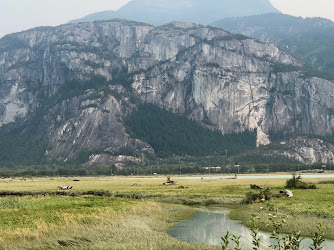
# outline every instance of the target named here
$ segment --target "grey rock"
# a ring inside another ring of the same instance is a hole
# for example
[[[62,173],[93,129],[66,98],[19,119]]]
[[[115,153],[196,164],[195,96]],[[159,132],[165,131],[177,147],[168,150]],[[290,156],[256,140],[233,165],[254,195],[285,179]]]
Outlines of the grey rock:
[[[142,154],[149,154],[154,152],[150,146],[129,136],[124,129],[123,120],[140,102],[148,102],[184,115],[211,129],[219,129],[223,134],[254,129],[258,132],[258,145],[269,144],[269,133],[299,133],[325,135],[332,132],[334,124],[333,82],[317,78],[306,78],[297,70],[301,63],[286,53],[271,45],[245,37],[240,37],[219,29],[189,23],[175,22],[159,27],[123,20],[64,25],[53,28],[39,28],[7,36],[0,40],[0,129],[10,124],[15,127],[35,120],[40,109],[47,106],[47,112],[42,114],[42,124],[49,143],[46,158],[67,161],[75,158],[82,152],[90,153],[89,163],[108,163],[119,162],[119,153],[122,148],[131,149],[136,156],[128,155],[126,160],[138,161]],[[110,86],[98,91],[93,88],[75,96],[66,97],[63,87],[71,80],[85,81],[100,76],[94,83],[100,83],[103,76]],[[131,82],[127,85],[125,80],[119,76],[119,71],[132,78]],[[282,72],[275,70],[276,65],[284,65],[291,68]]]
[[[299,137],[279,142],[276,148],[264,154],[271,155],[279,155],[284,156],[288,158],[296,160],[305,164],[321,163],[325,163],[332,164],[334,161],[334,146],[331,144],[323,141],[323,140],[316,138]]]

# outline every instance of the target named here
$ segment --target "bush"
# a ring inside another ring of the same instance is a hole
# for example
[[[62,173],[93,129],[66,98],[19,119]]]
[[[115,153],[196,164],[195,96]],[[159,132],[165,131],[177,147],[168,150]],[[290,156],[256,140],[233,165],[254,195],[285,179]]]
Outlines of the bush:
[[[302,179],[300,175],[298,177],[294,172],[291,179],[287,180],[286,185],[285,187],[287,188],[304,189],[317,189],[318,187],[314,184],[309,184],[302,181],[300,180]]]
[[[271,228],[271,238],[273,243],[268,246],[272,249],[301,249],[301,243],[304,239],[301,237],[300,232],[294,232],[291,234],[285,235],[281,234],[283,226],[286,224],[286,220],[287,216],[283,215],[284,216],[279,215],[278,210],[271,207],[270,212],[268,215],[270,223],[267,226]],[[252,214],[251,221],[252,225],[250,229],[251,230],[252,244],[253,245],[252,249],[257,250],[264,249],[263,241],[259,236],[259,229],[257,226],[256,219],[260,219],[256,214]],[[324,248],[324,244],[325,240],[324,236],[325,234],[321,224],[318,225],[316,231],[311,238],[312,242],[308,249],[316,250],[320,250]],[[222,249],[227,250],[231,250],[230,243],[234,243],[235,246],[234,249],[241,250],[240,241],[241,236],[231,235],[228,230],[225,235],[226,236],[221,237],[222,242],[221,245]]]
[[[258,203],[262,201],[267,201],[271,200],[272,196],[272,193],[268,187],[266,190],[262,190],[258,193],[255,193],[251,192],[247,193],[245,198],[243,202],[243,203],[250,204],[254,203]]]

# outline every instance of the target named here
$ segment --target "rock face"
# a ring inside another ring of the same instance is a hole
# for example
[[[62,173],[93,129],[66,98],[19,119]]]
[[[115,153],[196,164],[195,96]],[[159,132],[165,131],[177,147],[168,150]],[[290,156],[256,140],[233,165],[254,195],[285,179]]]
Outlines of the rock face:
[[[278,13],[269,13],[271,14],[266,14],[244,17],[225,18],[210,25],[227,30],[231,32],[241,34],[259,39],[268,43],[272,43],[291,54],[317,69],[331,74],[333,73],[334,57],[334,23],[330,20],[322,18],[308,18],[296,17]]]
[[[271,155],[279,155],[287,157],[296,160],[305,164],[322,163],[327,163],[332,164],[334,161],[334,146],[331,144],[323,141],[323,140],[315,138],[297,137],[297,138],[281,141],[274,149],[264,154]]]
[[[122,20],[112,20],[100,22],[72,24],[51,28],[39,28],[7,36],[0,40],[0,133],[5,133],[13,128],[28,124],[39,119],[41,128],[47,138],[48,146],[46,153],[46,158],[67,161],[75,158],[84,152],[89,154],[91,163],[117,162],[121,153],[131,151],[134,155],[128,155],[128,159],[139,160],[142,154],[153,153],[153,149],[145,143],[128,136],[123,125],[123,119],[139,103],[148,102],[184,115],[207,127],[226,133],[238,132],[253,129],[258,130],[258,144],[269,144],[269,133],[299,133],[325,135],[332,132],[334,125],[334,87],[333,82],[317,78],[305,78],[297,69],[302,65],[294,58],[271,45],[238,35],[231,34],[223,30],[189,23],[177,22],[158,27]]]

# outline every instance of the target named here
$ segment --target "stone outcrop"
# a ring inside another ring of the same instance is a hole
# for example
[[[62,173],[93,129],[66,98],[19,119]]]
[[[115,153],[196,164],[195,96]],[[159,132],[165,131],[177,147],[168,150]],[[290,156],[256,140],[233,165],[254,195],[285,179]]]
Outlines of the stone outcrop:
[[[264,155],[280,155],[301,162],[305,164],[322,163],[333,164],[334,160],[334,147],[333,145],[322,140],[317,138],[299,137],[282,141],[276,145],[274,149],[265,152]]]
[[[65,161],[76,158],[82,152],[90,153],[90,163],[117,162],[121,151],[132,151],[133,155],[127,155],[129,160],[139,160],[142,154],[153,153],[153,149],[145,143],[130,137],[126,132],[123,123],[124,117],[132,111],[138,103],[148,102],[184,115],[207,127],[219,130],[223,133],[239,132],[257,128],[258,136],[258,145],[270,143],[269,133],[300,133],[322,135],[330,134],[334,126],[334,96],[333,82],[317,78],[306,78],[297,70],[302,64],[291,56],[268,44],[238,35],[234,35],[223,30],[189,23],[174,22],[160,27],[122,20],[110,20],[101,22],[72,24],[51,28],[39,28],[7,36],[0,40],[0,133],[5,133],[12,128],[31,123],[39,117],[48,142],[47,158]],[[90,83],[87,89],[73,93],[73,84]]]

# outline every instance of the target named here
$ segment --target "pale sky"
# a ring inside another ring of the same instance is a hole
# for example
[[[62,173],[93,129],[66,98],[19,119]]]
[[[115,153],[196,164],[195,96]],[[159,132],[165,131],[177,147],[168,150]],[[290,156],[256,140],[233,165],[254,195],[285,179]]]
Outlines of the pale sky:
[[[6,34],[20,31],[39,26],[56,26],[67,22],[70,20],[82,17],[88,14],[105,10],[116,10],[131,0],[0,0],[0,38]],[[271,0],[274,6],[284,13],[297,16],[310,17],[319,16],[331,19],[334,21],[334,0]]]

